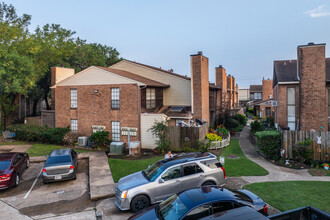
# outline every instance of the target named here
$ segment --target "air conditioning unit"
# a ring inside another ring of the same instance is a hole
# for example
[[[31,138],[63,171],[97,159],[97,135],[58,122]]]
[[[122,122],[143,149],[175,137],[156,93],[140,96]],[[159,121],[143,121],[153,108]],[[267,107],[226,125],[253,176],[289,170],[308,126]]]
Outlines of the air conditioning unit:
[[[273,106],[277,106],[277,101],[271,101],[271,105]]]
[[[86,137],[78,137],[78,146],[82,146],[82,147],[87,145],[88,138]]]

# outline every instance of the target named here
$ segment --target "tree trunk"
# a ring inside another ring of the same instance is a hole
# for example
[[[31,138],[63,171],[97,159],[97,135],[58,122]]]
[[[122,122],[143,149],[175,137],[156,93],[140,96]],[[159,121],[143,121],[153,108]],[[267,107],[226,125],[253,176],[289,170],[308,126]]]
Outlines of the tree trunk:
[[[45,93],[44,98],[46,104],[46,108],[47,110],[51,110],[48,102],[48,97],[47,93]]]
[[[38,112],[36,112],[39,99],[35,100],[33,100],[33,111],[32,116],[36,116],[37,114],[36,113]]]

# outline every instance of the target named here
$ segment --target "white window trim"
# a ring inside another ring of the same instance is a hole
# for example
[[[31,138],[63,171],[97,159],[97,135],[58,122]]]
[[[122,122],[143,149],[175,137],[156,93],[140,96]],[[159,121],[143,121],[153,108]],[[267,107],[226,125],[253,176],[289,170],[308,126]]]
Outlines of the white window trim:
[[[77,108],[77,104],[78,98],[77,89],[70,89],[70,100],[71,108]]]

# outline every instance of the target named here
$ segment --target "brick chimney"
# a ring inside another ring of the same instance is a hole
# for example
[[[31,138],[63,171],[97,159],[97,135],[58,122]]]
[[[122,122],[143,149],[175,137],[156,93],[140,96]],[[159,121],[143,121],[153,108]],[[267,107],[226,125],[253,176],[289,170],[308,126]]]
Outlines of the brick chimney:
[[[209,110],[209,80],[208,61],[207,57],[203,56],[202,52],[197,52],[199,53],[195,55],[191,55],[191,78],[192,100],[192,110],[195,118],[201,120],[203,119],[210,123]]]
[[[233,103],[233,88],[234,90],[233,85],[233,76],[229,75],[227,77],[227,89],[228,93],[227,91],[228,96],[227,94],[228,98],[228,108],[231,109],[232,109]]]
[[[299,89],[299,114],[300,118],[299,125],[301,130],[309,130],[313,129],[317,131],[328,131],[328,97],[326,85],[326,71],[325,48],[325,44],[319,44],[309,43],[308,45],[298,46],[297,50],[298,64],[298,75],[300,80]],[[298,101],[296,98],[296,104]],[[297,108],[295,113],[297,114]],[[295,92],[298,94],[298,91]]]
[[[220,94],[221,101],[220,108],[222,111],[226,109],[227,91],[227,76],[225,68],[222,67],[222,65],[219,65],[219,67],[216,67],[215,70],[215,83],[217,86],[221,86],[221,96]]]
[[[265,80],[262,80],[262,100],[274,99],[273,98],[273,80],[269,79]]]
[[[65,79],[75,74],[75,70],[71,68],[57,67],[51,67],[51,87],[55,86],[56,84]],[[51,88],[51,109],[54,110],[55,110],[55,88]]]

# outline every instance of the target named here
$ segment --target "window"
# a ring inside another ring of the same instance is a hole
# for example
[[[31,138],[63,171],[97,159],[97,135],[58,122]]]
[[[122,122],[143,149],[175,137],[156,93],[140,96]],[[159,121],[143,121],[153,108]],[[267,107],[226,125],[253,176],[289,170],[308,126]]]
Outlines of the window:
[[[112,104],[111,102],[112,109],[119,109],[120,105],[119,100],[120,95],[119,90],[119,88],[112,88],[111,91],[111,100]]]
[[[287,91],[287,116],[288,126],[290,129],[291,130],[295,130],[295,88],[288,88]]]
[[[78,124],[77,120],[71,120],[71,130],[74,131],[78,131]]]
[[[187,164],[189,165],[184,165],[183,168],[183,175],[186,176],[191,175],[202,172],[204,171],[196,164]]]
[[[14,161],[13,160],[13,165],[16,166],[23,157],[23,155],[22,154],[18,154],[17,156],[16,154]]]
[[[166,172],[162,177],[162,179],[166,180],[164,181],[175,179],[181,177],[181,175],[180,166],[176,166],[178,167],[171,168],[167,171]]]
[[[233,203],[231,202],[216,202],[212,204],[213,212],[213,214],[225,211],[232,209],[233,209]]]
[[[262,98],[262,93],[254,93],[254,99],[257,100],[261,100]]]
[[[155,88],[147,88],[146,91],[146,109],[152,109],[156,107],[156,101]]]
[[[201,163],[208,167],[213,169],[217,168],[221,168],[222,166],[220,162],[216,159],[213,159],[209,160],[201,161]]]
[[[266,116],[269,117],[271,116],[271,108],[270,107],[266,107]]]
[[[185,122],[185,120],[181,119],[176,119],[176,126],[181,127],[182,127],[182,122]]]
[[[209,204],[205,204],[205,205],[200,206],[194,209],[188,213],[184,219],[185,220],[193,220],[198,219],[211,215],[210,205]]]
[[[116,121],[113,121],[112,124],[112,141],[119,142],[120,140],[120,122]]]
[[[71,108],[77,108],[77,89],[72,89],[70,90],[71,92]]]

